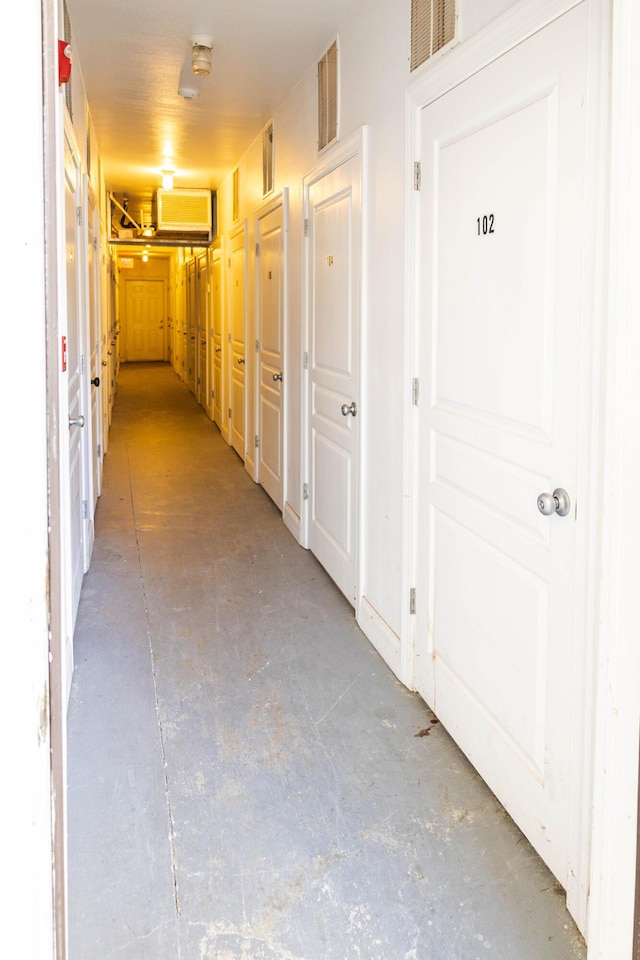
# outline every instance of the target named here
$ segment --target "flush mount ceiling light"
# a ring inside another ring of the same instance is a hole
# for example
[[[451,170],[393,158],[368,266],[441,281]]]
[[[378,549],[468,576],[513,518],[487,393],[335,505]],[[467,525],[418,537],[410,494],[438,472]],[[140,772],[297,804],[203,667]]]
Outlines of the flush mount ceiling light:
[[[213,40],[211,37],[202,35],[195,35],[191,37],[192,49],[192,70],[194,74],[202,76],[210,74],[212,61],[212,50]]]

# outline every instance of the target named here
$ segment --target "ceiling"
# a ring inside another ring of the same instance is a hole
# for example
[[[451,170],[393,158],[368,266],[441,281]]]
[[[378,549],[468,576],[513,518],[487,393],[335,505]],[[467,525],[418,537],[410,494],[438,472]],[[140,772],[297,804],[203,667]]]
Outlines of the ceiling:
[[[216,189],[311,63],[320,57],[342,21],[363,0],[105,0],[66,0],[72,27],[72,48],[83,75],[107,187],[115,193],[150,197],[160,185],[160,172],[169,159],[175,171],[174,186]],[[196,77],[191,70],[191,40],[195,34],[213,37],[213,64],[210,76]],[[197,99],[183,99],[177,91],[184,83],[199,90]]]

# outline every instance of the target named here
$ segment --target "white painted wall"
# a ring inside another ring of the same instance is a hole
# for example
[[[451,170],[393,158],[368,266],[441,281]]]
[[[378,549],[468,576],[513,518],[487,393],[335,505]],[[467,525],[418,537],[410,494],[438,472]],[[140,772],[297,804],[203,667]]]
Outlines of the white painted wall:
[[[339,27],[341,93],[340,136],[342,140],[363,125],[368,127],[369,152],[366,164],[368,222],[365,237],[367,265],[361,416],[366,437],[366,454],[362,467],[365,480],[362,519],[366,548],[361,593],[380,620],[398,638],[401,630],[403,597],[401,583],[403,519],[403,395],[408,388],[403,371],[403,337],[405,282],[405,188],[408,159],[405,148],[405,92],[412,76],[409,69],[410,16],[399,16],[397,7],[383,0],[370,0],[365,18],[359,14]],[[286,485],[288,505],[299,515],[301,507],[300,438],[300,394],[303,312],[302,179],[318,160],[316,120],[316,61],[274,115],[275,191],[290,188],[289,266],[289,324],[287,378],[289,453]],[[248,344],[253,344],[255,211],[262,199],[261,138],[257,138],[239,163],[240,216],[249,222]],[[460,7],[461,36],[467,39],[510,6],[514,0],[462,0]],[[220,232],[228,236],[231,229],[231,179],[229,175],[219,190]],[[247,351],[247,383],[250,397],[254,382],[253,356]],[[254,436],[253,403],[248,404],[247,436]]]

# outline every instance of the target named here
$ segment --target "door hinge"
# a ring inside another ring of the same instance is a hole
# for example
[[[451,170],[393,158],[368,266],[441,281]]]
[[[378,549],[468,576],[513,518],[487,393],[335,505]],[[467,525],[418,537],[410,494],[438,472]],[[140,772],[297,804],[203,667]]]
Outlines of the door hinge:
[[[303,369],[306,369],[305,370],[309,368],[309,360],[308,353],[305,351],[303,354]]]
[[[81,354],[80,363],[80,370],[81,374],[84,374],[85,370],[85,356]]]
[[[255,435],[255,439],[254,444],[257,449],[259,446],[259,436],[257,435]]]
[[[421,162],[414,162],[414,190],[418,191],[421,190]]]
[[[84,520],[88,520],[88,501],[83,499],[82,504],[82,516]]]
[[[211,398],[212,400],[215,399],[215,392],[212,388],[211,393]]]
[[[98,444],[97,447],[97,459],[100,460],[102,455],[101,444]]]
[[[410,614],[413,615],[416,613],[416,588],[410,588]]]
[[[303,500],[308,500],[309,498],[309,484],[307,483],[303,483]]]
[[[97,251],[98,247],[97,237],[94,236],[93,239],[93,247],[94,251]]]
[[[255,253],[256,257],[258,257],[260,253],[260,247],[259,243],[256,243],[255,248]]]
[[[231,333],[229,333],[228,336],[228,343],[231,343]]]
[[[419,378],[412,378],[412,404],[417,406],[419,398]]]
[[[76,212],[77,219],[77,223],[80,227],[82,224],[82,210],[81,206],[78,206]]]
[[[231,260],[229,256],[228,261],[228,266],[230,269],[231,264]]]
[[[258,352],[260,348],[259,339],[256,339],[255,342],[255,348],[256,352]]]
[[[304,237],[308,237],[309,235],[309,219],[305,217],[304,222]]]
[[[232,409],[230,408],[228,408],[228,415],[229,419],[231,418],[232,414]]]

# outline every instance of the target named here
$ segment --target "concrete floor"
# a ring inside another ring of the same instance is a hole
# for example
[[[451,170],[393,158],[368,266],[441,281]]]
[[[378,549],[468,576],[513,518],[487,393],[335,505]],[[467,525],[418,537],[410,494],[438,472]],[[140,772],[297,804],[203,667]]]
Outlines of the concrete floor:
[[[69,854],[70,960],[576,960],[586,952],[554,879],[422,701],[400,685],[355,625],[352,610],[311,554],[296,545],[271,501],[249,478],[239,460],[167,365],[137,364],[122,367],[107,460],[92,565],[84,583],[75,640],[76,665],[69,716]]]

